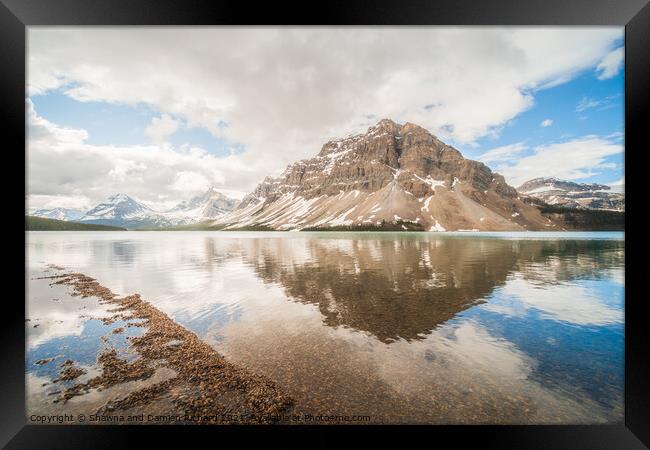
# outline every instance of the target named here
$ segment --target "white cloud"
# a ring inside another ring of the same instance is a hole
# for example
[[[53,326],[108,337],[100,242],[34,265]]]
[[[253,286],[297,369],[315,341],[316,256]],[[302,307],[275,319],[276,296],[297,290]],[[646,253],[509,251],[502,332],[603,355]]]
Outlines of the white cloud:
[[[500,295],[505,298],[512,297],[516,298],[518,305],[501,305],[485,304],[482,308],[506,315],[518,316],[529,309],[534,309],[541,313],[543,318],[560,321],[583,326],[587,325],[602,326],[623,321],[623,314],[620,308],[609,305],[585,287],[577,284],[545,284],[543,289],[520,276],[515,276],[507,281],[505,285],[500,289]],[[532,290],[535,294],[531,295]]]
[[[26,103],[28,130],[28,139],[30,143],[38,143],[52,139],[62,144],[71,143],[80,143],[84,141],[88,138],[88,133],[82,129],[76,129],[59,126],[37,115],[32,101],[27,98]]]
[[[522,152],[527,149],[525,143],[521,142],[512,144],[495,148],[488,151],[478,157],[477,159],[482,162],[486,163],[507,161],[511,160]]]
[[[583,112],[589,109],[594,108],[598,108],[597,111],[602,111],[616,106],[616,102],[612,101],[620,97],[620,94],[605,97],[601,99],[596,99],[584,96],[578,103],[575,110],[577,112]]]
[[[29,209],[58,206],[75,207],[90,207],[114,193],[125,192],[159,209],[167,208],[204,190],[210,185],[225,188],[223,192],[239,198],[248,187],[256,182],[262,168],[244,163],[237,154],[219,158],[201,149],[190,148],[185,151],[176,151],[168,146],[160,147],[155,145],[135,146],[105,146],[91,145],[86,142],[87,135],[84,131],[62,128],[38,116],[28,100],[28,124],[30,135],[27,148],[28,193],[27,205]],[[231,180],[229,186],[223,186],[226,179]]]
[[[209,179],[200,173],[192,171],[182,171],[177,173],[176,178],[171,187],[174,190],[182,192],[194,192],[207,190],[212,184]]]
[[[624,49],[625,48],[621,47],[614,50],[607,54],[597,66],[595,71],[599,72],[598,79],[603,80],[611,78],[617,75],[623,66],[624,58]]]
[[[544,119],[540,124],[541,127],[549,127],[554,124],[552,119]]]
[[[88,203],[88,198],[84,196],[62,195],[31,195],[29,198],[29,206],[31,211],[40,208],[55,208],[57,207],[75,209],[80,209],[84,210],[89,209],[92,205]],[[32,205],[38,205],[37,207]]]
[[[510,185],[517,186],[526,181],[534,178],[548,176],[569,180],[586,178],[596,174],[603,169],[619,167],[613,163],[605,163],[607,156],[620,155],[622,164],[623,150],[623,144],[596,136],[586,136],[563,142],[540,146],[536,147],[531,155],[525,156],[512,163],[504,163],[495,169],[504,176]]]
[[[167,138],[178,130],[179,126],[179,122],[175,120],[167,114],[164,114],[160,117],[153,118],[151,123],[145,130],[145,134],[151,138],[153,143],[160,146],[165,145]]]
[[[583,97],[578,103],[576,107],[576,112],[582,112],[588,109],[597,107],[603,104],[603,100],[592,99],[594,98]]]
[[[158,146],[174,131],[174,121],[189,127],[204,127],[217,137],[244,145],[244,153],[220,159],[187,151],[153,149],[148,146],[110,148],[76,144],[57,152],[83,160],[61,169],[69,181],[59,184],[40,180],[64,177],[40,172],[30,173],[30,192],[39,195],[84,195],[95,198],[100,186],[94,179],[104,180],[111,169],[114,179],[101,190],[107,196],[116,182],[127,183],[120,191],[137,190],[143,200],[160,201],[180,193],[171,189],[178,171],[201,172],[209,181],[220,180],[222,188],[248,192],[267,174],[279,171],[291,162],[316,154],[328,138],[363,131],[383,117],[418,123],[444,139],[469,145],[482,136],[494,136],[513,118],[533,105],[535,90],[568,81],[580,71],[594,68],[623,36],[623,28],[404,27],[306,28],[288,27],[100,28],[30,27],[28,31],[28,87],[31,95],[58,88],[76,100],[148,105],[160,113],[147,132]],[[33,160],[34,169],[62,162],[54,159],[55,151],[44,152],[42,161]],[[54,130],[78,141],[83,130],[67,131],[57,126]],[[119,158],[136,160],[134,165],[116,162]],[[33,158],[42,154],[33,149]]]

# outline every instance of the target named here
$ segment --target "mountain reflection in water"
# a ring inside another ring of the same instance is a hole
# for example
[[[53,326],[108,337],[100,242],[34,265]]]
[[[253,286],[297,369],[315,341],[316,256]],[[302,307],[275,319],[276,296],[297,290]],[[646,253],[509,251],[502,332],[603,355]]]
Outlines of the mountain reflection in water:
[[[313,239],[296,246],[294,241],[253,239],[244,252],[244,258],[264,281],[282,284],[290,299],[317,305],[327,326],[343,326],[370,333],[383,342],[389,343],[399,338],[407,340],[419,339],[460,312],[484,300],[495,288],[504,284],[509,274],[516,271],[526,279],[554,283],[598,274],[602,267],[622,264],[623,256],[620,245],[615,241],[537,241],[525,242],[494,239],[489,240],[429,238],[415,239],[411,236],[387,239]]]
[[[623,347],[624,241],[621,233],[512,233],[474,235],[439,233],[75,232],[30,232],[26,243],[30,271],[50,263],[90,275],[118,294],[137,293],[219,350],[228,360],[273,379],[294,398],[297,414],[363,414],[380,423],[619,423],[623,416]],[[93,333],[88,322],[56,311],[66,305],[48,299],[49,291],[28,290],[28,315],[39,319],[39,328],[26,328],[30,359],[57,353],[61,341],[71,350],[84,347],[74,342]]]

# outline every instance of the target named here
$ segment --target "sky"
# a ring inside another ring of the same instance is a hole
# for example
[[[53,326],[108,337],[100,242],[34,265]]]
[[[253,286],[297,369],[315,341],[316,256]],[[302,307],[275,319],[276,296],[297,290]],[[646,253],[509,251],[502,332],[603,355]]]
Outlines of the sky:
[[[582,182],[599,182],[620,190],[624,181],[624,29],[617,27],[104,27],[28,27],[27,107],[28,209],[62,207],[87,209],[120,191],[162,211],[213,186],[226,194],[240,199],[268,175],[276,175],[294,161],[315,156],[327,140],[363,132],[383,118],[419,124],[469,157],[483,162],[514,186],[532,178],[546,176]]]

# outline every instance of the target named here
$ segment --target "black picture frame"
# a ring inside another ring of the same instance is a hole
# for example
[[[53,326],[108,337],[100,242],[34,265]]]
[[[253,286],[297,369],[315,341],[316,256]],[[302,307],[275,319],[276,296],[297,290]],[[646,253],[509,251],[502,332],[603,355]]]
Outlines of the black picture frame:
[[[21,300],[26,285],[17,283],[16,296],[6,296],[1,330],[4,347],[1,375],[0,445],[18,449],[47,448],[112,448],[126,446],[137,437],[185,444],[196,438],[210,439],[235,434],[239,437],[280,431],[297,433],[306,438],[315,431],[326,438],[355,430],[380,438],[387,432],[405,434],[416,440],[423,433],[434,446],[443,439],[460,446],[470,440],[484,448],[608,448],[650,448],[650,366],[649,335],[644,313],[646,300],[643,285],[650,266],[642,262],[648,245],[642,237],[644,195],[642,154],[647,148],[646,128],[650,98],[650,6],[646,0],[492,0],[488,1],[452,0],[432,2],[424,0],[331,0],[316,4],[266,3],[196,0],[0,0],[0,101],[4,125],[4,178],[14,178],[5,188],[10,206],[6,213],[17,220],[4,223],[17,236],[25,232],[19,218],[26,208],[14,183],[25,182],[27,174],[17,168],[25,164],[25,97],[26,27],[32,25],[283,25],[625,25],[625,120],[626,214],[625,245],[626,258],[625,345],[625,424],[618,426],[511,426],[323,427],[210,427],[176,426],[133,427],[125,426],[26,426],[24,398],[24,305]],[[25,240],[8,238],[10,251],[16,254],[5,273],[8,283],[25,277],[25,266],[19,266],[20,254],[24,262]]]

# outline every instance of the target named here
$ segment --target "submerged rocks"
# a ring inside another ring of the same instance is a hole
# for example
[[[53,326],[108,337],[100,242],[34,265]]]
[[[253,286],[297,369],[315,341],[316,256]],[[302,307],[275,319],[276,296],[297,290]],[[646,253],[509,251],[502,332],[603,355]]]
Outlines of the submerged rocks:
[[[54,360],[55,358],[56,357],[52,357],[50,358],[44,359],[40,359],[34,362],[35,365],[40,366],[47,364],[48,364]]]
[[[136,320],[135,325],[146,327],[142,336],[128,338],[131,347],[140,357],[131,362],[120,357],[116,349],[109,347],[98,355],[97,361],[102,373],[82,383],[78,383],[63,391],[61,398],[64,402],[75,396],[82,395],[92,389],[103,389],[130,381],[151,379],[156,370],[163,368],[170,369],[175,375],[171,378],[137,390],[120,399],[110,399],[100,412],[131,408],[138,405],[145,405],[163,396],[169,397],[177,410],[171,412],[182,415],[187,423],[268,423],[292,406],[292,399],[281,392],[272,381],[230,363],[195,334],[175,322],[136,294],[120,298],[93,279],[81,273],[70,273],[60,276],[56,283],[71,286],[80,297],[97,296],[105,303],[113,304],[113,319]],[[67,360],[62,365],[62,371],[58,381],[75,379],[85,372],[75,366],[73,361]],[[111,333],[122,332],[124,328],[115,328]]]
[[[68,381],[73,380],[86,373],[86,371],[80,368],[76,367],[74,361],[68,359],[59,366],[62,368],[59,378],[53,382],[64,381]]]

